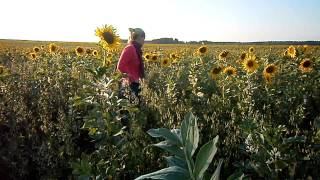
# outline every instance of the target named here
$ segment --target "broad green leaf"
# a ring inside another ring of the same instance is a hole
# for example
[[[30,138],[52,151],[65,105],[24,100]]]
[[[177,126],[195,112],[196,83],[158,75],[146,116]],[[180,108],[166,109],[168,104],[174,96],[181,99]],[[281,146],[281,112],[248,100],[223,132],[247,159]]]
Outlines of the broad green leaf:
[[[165,157],[165,158],[167,162],[169,167],[173,166],[177,166],[187,170],[188,168],[186,160],[182,158],[175,156],[168,156],[170,157]]]
[[[182,143],[178,136],[170,131],[169,129],[163,128],[159,128],[157,129],[151,129],[147,131],[148,134],[153,137],[162,137],[164,138],[169,142],[175,145],[182,146]]]
[[[165,150],[168,152],[178,156],[182,158],[184,158],[184,153],[182,149],[175,145],[169,144],[168,145],[167,141],[163,141],[156,144],[153,144],[153,146],[155,146]]]
[[[188,113],[185,117],[184,121],[182,122],[181,131],[182,140],[183,144],[186,148],[186,153],[188,153],[188,155],[192,157],[194,153],[198,146],[199,140],[199,130],[197,124],[197,119],[192,113]]]
[[[190,123],[188,122],[190,122],[192,118],[194,118],[193,114],[191,112],[187,113],[184,117],[184,119],[181,125],[181,136],[183,145],[186,145],[186,141],[188,132],[188,128]]]
[[[219,160],[219,163],[214,173],[210,179],[211,180],[219,180],[220,178],[220,174],[221,168],[223,161],[224,160]]]
[[[141,176],[135,179],[135,180],[150,179],[157,179],[174,180],[187,180],[191,179],[188,172],[185,170],[181,168],[176,166],[172,166],[152,173]]]
[[[218,142],[219,136],[216,136],[214,139],[208,142],[200,148],[200,149],[197,155],[195,164],[194,173],[196,179],[202,179],[205,172],[209,166],[213,158],[217,151],[216,143]]]

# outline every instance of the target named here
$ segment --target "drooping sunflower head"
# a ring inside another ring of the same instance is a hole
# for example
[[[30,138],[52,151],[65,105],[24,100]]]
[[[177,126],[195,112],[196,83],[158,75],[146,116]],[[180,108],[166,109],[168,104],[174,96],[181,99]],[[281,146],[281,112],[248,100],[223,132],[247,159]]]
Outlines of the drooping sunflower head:
[[[254,47],[250,47],[249,49],[249,53],[254,53]]]
[[[93,56],[96,57],[98,56],[98,51],[97,50],[93,50],[92,53]]]
[[[79,46],[78,45],[75,49],[75,51],[78,57],[79,56],[83,56],[85,53],[85,49],[83,47]]]
[[[161,66],[163,67],[167,67],[171,65],[171,63],[170,59],[166,58],[165,58],[161,60]]]
[[[117,35],[116,30],[113,26],[109,25],[109,26],[106,25],[101,28],[97,28],[95,32],[96,36],[98,36],[100,39],[99,44],[105,49],[109,51],[113,51],[117,49],[120,45],[121,41],[120,37]]]
[[[198,54],[202,55],[208,52],[206,51],[208,50],[207,46],[202,46],[198,48],[198,51],[197,49]]]
[[[256,60],[255,56],[250,56],[250,57],[245,59],[242,64],[244,69],[248,72],[246,73],[253,73],[259,66]]]
[[[212,79],[215,80],[222,70],[222,68],[220,67],[215,67],[210,70],[210,74],[209,74]]]
[[[41,50],[40,49],[39,47],[35,46],[33,49],[34,52],[37,53]]]
[[[277,69],[276,65],[274,64],[270,64],[268,65],[264,68],[264,69],[263,73],[264,77],[268,76],[272,77],[275,76]]]
[[[50,43],[49,46],[49,52],[52,54],[57,52],[58,50],[58,46],[54,43]]]
[[[293,46],[289,46],[287,50],[287,53],[289,57],[294,58],[296,57],[296,52],[297,54],[296,48]]]
[[[305,59],[300,63],[299,68],[303,73],[311,72],[313,69],[312,65],[313,65],[312,61],[309,59]]]
[[[235,76],[237,73],[236,69],[233,67],[229,66],[227,67],[222,71],[229,76]]]
[[[229,53],[229,52],[225,50],[223,51],[219,54],[219,60],[225,60],[227,57]]]

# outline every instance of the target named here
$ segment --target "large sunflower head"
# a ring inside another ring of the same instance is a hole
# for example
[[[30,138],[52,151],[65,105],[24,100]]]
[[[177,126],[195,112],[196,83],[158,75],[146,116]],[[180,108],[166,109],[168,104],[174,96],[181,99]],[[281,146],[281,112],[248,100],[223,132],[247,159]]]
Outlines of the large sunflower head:
[[[295,58],[297,54],[296,55],[297,52],[295,47],[293,46],[289,46],[287,50],[288,57],[289,55],[291,58]]]
[[[235,76],[237,73],[236,69],[233,67],[229,66],[227,67],[222,71],[229,76]]]
[[[229,53],[229,52],[225,50],[223,51],[219,54],[219,60],[225,60],[227,57]]]
[[[222,68],[220,67],[215,67],[210,70],[210,74],[209,74],[212,79],[215,80],[222,70]]]
[[[311,72],[313,69],[312,65],[313,65],[311,60],[309,59],[305,59],[300,63],[299,68],[303,73]]]
[[[54,43],[50,43],[49,46],[49,52],[52,54],[57,52],[58,50],[58,46]]]
[[[113,26],[109,25],[109,26],[106,25],[101,28],[97,28],[95,32],[96,36],[98,36],[100,39],[99,44],[105,49],[109,51],[113,51],[117,49],[120,45],[121,41],[120,37],[117,35],[116,30]]]
[[[77,56],[83,56],[85,53],[85,49],[83,47],[79,46],[75,48],[75,53],[76,51]]]
[[[246,58],[243,62],[242,64],[244,69],[248,72],[246,73],[253,73],[259,66],[256,60],[255,56],[251,56],[251,58]]]
[[[208,52],[206,51],[208,50],[207,46],[202,46],[198,48],[198,51],[197,49],[198,54],[202,55]]]
[[[171,63],[170,59],[166,58],[165,58],[161,60],[161,66],[163,67],[167,67],[171,65]]]
[[[275,64],[271,64],[267,65],[264,69],[263,73],[264,77],[268,76],[271,77],[275,76],[276,72],[277,72],[277,68]]]

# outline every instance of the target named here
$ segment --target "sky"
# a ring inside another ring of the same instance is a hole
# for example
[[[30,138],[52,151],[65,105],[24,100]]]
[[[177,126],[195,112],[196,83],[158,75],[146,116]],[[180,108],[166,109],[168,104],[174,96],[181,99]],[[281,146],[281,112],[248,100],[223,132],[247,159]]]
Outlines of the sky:
[[[1,0],[0,21],[0,39],[14,39],[62,41],[95,42],[99,40],[94,33],[95,29],[104,25],[113,25],[122,39],[128,39],[128,28],[134,28],[138,27],[144,29],[147,40],[165,37],[177,38],[182,41],[194,41],[206,40],[219,42],[224,41],[235,42],[257,41],[304,40],[320,40],[320,0],[111,0],[49,0]]]

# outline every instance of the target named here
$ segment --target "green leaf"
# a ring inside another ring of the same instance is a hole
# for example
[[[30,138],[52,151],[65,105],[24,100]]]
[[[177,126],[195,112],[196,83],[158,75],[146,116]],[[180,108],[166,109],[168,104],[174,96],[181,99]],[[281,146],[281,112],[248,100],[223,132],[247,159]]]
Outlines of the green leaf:
[[[160,128],[156,129],[151,129],[147,131],[148,134],[153,137],[162,137],[164,138],[169,142],[175,145],[182,146],[182,144],[181,140],[176,134],[172,133],[169,129],[163,128]]]
[[[176,166],[172,166],[152,173],[141,176],[135,179],[135,180],[150,179],[157,179],[174,180],[186,180],[191,179],[187,171],[181,168]]]
[[[186,141],[187,137],[188,129],[191,119],[194,118],[192,113],[190,112],[188,113],[184,116],[184,119],[181,125],[181,136],[183,145],[186,145]]]
[[[188,129],[187,137],[186,142],[186,148],[188,154],[192,157],[194,153],[198,146],[199,140],[199,130],[197,126],[197,119],[194,117],[195,118],[191,119]]]
[[[168,156],[170,157],[165,157],[165,158],[167,162],[169,167],[173,166],[177,166],[187,170],[188,169],[187,164],[185,159],[175,156]]]
[[[242,180],[244,177],[244,175],[242,171],[237,171],[239,172],[234,173],[230,176],[226,179],[228,180]]]
[[[219,163],[214,173],[210,179],[211,180],[219,180],[220,178],[220,174],[221,168],[223,161],[224,160],[219,160]]]
[[[208,142],[200,148],[200,150],[197,155],[195,165],[194,172],[193,172],[197,180],[198,179],[202,179],[205,172],[209,166],[213,158],[217,151],[217,149],[216,144],[219,138],[219,136],[216,136],[214,139]]]
[[[167,141],[163,141],[156,144],[153,144],[153,146],[155,146],[165,150],[168,152],[178,156],[182,158],[184,158],[184,153],[182,149],[175,145],[170,144],[169,145]]]

